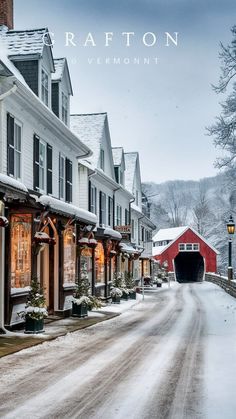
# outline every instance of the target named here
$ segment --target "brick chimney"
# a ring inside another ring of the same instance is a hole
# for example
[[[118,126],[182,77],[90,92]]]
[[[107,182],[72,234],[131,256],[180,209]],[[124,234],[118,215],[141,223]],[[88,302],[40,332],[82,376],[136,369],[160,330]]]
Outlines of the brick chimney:
[[[5,26],[9,29],[13,29],[13,0],[0,0],[0,26]]]

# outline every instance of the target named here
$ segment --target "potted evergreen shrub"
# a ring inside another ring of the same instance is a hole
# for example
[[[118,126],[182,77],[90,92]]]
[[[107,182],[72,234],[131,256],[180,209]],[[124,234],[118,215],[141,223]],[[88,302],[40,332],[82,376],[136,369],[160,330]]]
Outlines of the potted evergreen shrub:
[[[76,290],[73,296],[72,303],[72,316],[80,317],[84,317],[88,316],[88,311],[94,308],[100,308],[102,305],[100,299],[96,297],[91,295],[90,290],[90,285],[87,271],[85,263],[82,265],[80,277],[76,284]]]
[[[120,299],[122,295],[122,293],[121,289],[114,287],[111,291],[112,303],[116,304],[120,304]]]
[[[125,283],[127,290],[128,288],[129,294],[129,298],[132,299],[136,299],[136,292],[135,281],[131,273],[126,272],[125,275]]]
[[[23,312],[18,313],[18,315],[25,319],[25,333],[30,334],[36,334],[44,332],[44,318],[48,315],[46,307],[46,302],[43,291],[38,281],[37,277],[33,278],[31,283],[31,287],[25,308]]]

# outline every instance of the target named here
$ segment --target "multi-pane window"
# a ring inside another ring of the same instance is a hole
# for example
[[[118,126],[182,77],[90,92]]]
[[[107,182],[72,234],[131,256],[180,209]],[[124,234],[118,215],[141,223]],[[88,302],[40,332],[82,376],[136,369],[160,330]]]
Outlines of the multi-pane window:
[[[22,132],[22,128],[20,124],[9,114],[7,114],[7,133],[8,155],[8,175],[11,175],[17,179],[21,179],[21,162]]]
[[[46,145],[41,139],[39,142],[39,190],[43,192],[45,192],[46,188]]]
[[[110,197],[108,197],[108,225],[112,227],[113,227],[113,199]]]
[[[120,179],[119,178],[119,168],[117,165],[115,168],[114,166],[115,178],[117,183],[119,183]]]
[[[126,208],[125,210],[125,225],[129,225],[130,221],[129,212]]]
[[[101,149],[100,154],[100,167],[104,172],[105,166],[105,158],[104,151],[105,150]]]
[[[65,164],[65,173],[66,177],[65,182],[65,198],[68,203],[72,202],[72,161],[67,158],[66,157]]]
[[[41,99],[44,103],[44,104],[48,106],[49,102],[49,79],[48,75],[44,69],[42,69],[41,76]]]
[[[64,156],[60,154],[59,157],[59,198],[64,200],[65,198],[65,158]]]
[[[34,137],[34,162],[33,169],[34,185],[34,189],[41,192],[47,192],[47,194],[52,194],[52,171],[53,153],[52,146],[47,143],[40,138],[35,134]]]
[[[199,243],[179,243],[179,251],[199,251],[200,245],[199,247]]]
[[[119,205],[117,205],[116,212],[116,225],[118,226],[122,224],[122,207]]]
[[[62,91],[62,120],[67,126],[68,122],[68,98]]]
[[[22,288],[30,286],[31,272],[31,232],[32,218],[30,214],[17,214],[11,216],[10,230],[11,252],[11,263],[10,267],[11,279],[11,288]]]
[[[97,214],[97,188],[95,186],[91,185],[90,188],[90,211],[95,214]]]
[[[143,226],[141,226],[141,241],[144,242],[145,240],[145,230]]]
[[[106,194],[100,191],[99,202],[99,215],[100,225],[106,225]]]

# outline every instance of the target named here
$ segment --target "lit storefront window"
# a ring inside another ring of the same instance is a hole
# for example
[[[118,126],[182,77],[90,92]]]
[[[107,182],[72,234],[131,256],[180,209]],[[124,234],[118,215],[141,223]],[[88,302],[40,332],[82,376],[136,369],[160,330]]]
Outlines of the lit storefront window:
[[[105,281],[104,262],[104,250],[103,246],[101,242],[98,242],[95,252],[95,260],[96,278],[96,282],[99,283],[104,283]]]
[[[92,282],[92,249],[87,247],[83,248],[82,247],[81,254],[81,258],[80,262],[82,267],[83,265],[86,270],[88,275],[88,279],[91,286]]]
[[[75,242],[74,227],[68,227],[64,232],[64,283],[75,283],[75,276],[76,256],[76,249]]]
[[[31,215],[23,214],[19,215],[13,215],[11,218],[11,288],[22,288],[30,286],[31,270]]]
[[[114,277],[115,270],[116,270],[115,258],[114,256],[111,260],[111,281],[113,281]]]

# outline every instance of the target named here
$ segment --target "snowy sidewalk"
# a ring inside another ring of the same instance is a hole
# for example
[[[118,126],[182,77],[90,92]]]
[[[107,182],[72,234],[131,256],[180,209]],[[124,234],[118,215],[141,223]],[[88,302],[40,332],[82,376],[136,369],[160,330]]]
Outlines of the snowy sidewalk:
[[[130,300],[126,301],[122,300],[120,304],[111,304],[111,303],[100,309],[88,312],[88,317],[82,318],[73,317],[63,318],[49,317],[45,322],[45,333],[41,334],[29,335],[24,334],[24,329],[15,332],[15,335],[7,336],[2,335],[0,338],[0,357],[8,355],[43,342],[46,340],[51,340],[69,333],[89,327],[95,324],[112,318],[118,316],[140,302],[143,297],[138,293],[136,300]]]

